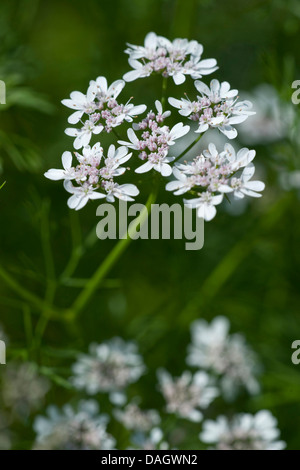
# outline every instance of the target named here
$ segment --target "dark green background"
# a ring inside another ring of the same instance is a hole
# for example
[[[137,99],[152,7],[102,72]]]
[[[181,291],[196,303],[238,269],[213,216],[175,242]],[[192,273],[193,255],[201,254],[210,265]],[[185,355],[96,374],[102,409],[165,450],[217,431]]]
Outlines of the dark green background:
[[[7,83],[7,106],[0,106],[0,154],[2,165],[0,182],[7,181],[0,193],[0,230],[1,268],[30,292],[43,298],[66,266],[72,247],[71,231],[77,244],[95,230],[97,204],[91,202],[80,214],[71,213],[66,204],[67,195],[61,185],[45,179],[42,174],[49,168],[59,167],[62,151],[71,150],[71,139],[64,134],[69,112],[59,102],[73,90],[85,91],[90,80],[104,74],[110,82],[121,77],[129,68],[124,50],[126,42],[141,44],[147,32],[152,31],[170,38],[185,37],[198,40],[205,46],[205,58],[216,57],[220,68],[212,77],[230,81],[233,88],[249,90],[261,83],[271,83],[284,101],[291,102],[291,81],[300,79],[299,58],[300,6],[296,0],[255,1],[177,0],[116,0],[112,1],[80,0],[24,1],[2,0],[0,7],[0,78]],[[178,376],[183,369],[190,322],[197,318],[210,319],[217,315],[226,315],[231,321],[233,331],[241,331],[258,354],[264,367],[262,394],[256,398],[241,397],[235,404],[220,408],[221,412],[256,411],[263,408],[269,408],[278,419],[283,438],[291,449],[300,449],[300,367],[291,363],[291,342],[300,337],[299,312],[299,199],[296,192],[284,192],[278,182],[280,172],[299,168],[299,144],[296,138],[286,138],[276,144],[256,146],[258,163],[267,187],[263,198],[250,204],[244,214],[234,217],[221,210],[213,221],[205,225],[205,247],[198,252],[185,252],[183,241],[134,241],[107,277],[113,281],[98,289],[75,325],[51,320],[38,353],[32,346],[30,332],[24,330],[24,318],[31,317],[34,328],[41,312],[1,275],[0,282],[0,320],[11,340],[7,359],[20,358],[60,370],[63,377],[71,360],[54,357],[54,350],[86,350],[91,341],[102,341],[114,336],[137,340],[150,372],[138,386],[145,406],[153,406],[161,400],[153,388],[156,367],[163,366]],[[96,241],[84,254],[75,274],[76,278],[89,278],[113,246],[113,241]],[[137,103],[152,103],[160,87],[159,76],[146,80],[139,80],[123,92],[126,100],[132,92]],[[63,285],[60,281],[53,304],[67,309],[80,290],[76,287]],[[46,403],[61,404],[76,397],[76,393],[54,384]],[[18,447],[28,447],[33,436],[30,422],[16,429]],[[174,201],[162,188],[158,201]],[[147,188],[142,193],[140,202],[146,202]],[[192,82],[188,79],[186,90],[192,92]],[[172,86],[170,93],[180,92]]]

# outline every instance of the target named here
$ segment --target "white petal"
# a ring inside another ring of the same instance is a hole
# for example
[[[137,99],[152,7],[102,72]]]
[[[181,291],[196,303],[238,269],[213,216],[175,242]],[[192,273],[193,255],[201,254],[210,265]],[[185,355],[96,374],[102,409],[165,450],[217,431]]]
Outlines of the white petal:
[[[56,180],[61,180],[65,179],[65,171],[61,169],[51,169],[44,173],[44,175],[45,177],[51,180],[58,181]]]
[[[241,176],[243,182],[246,182],[250,180],[251,179],[255,172],[255,167],[251,162],[243,171],[243,172]]]
[[[71,124],[77,124],[80,120],[83,114],[83,111],[76,111],[76,112],[69,116],[68,121]]]
[[[263,191],[265,188],[265,184],[263,182],[259,181],[250,181],[245,184],[245,188],[255,191]]]
[[[135,80],[141,77],[141,71],[135,70],[128,72],[127,73],[123,75],[123,78],[126,82],[130,82]]]
[[[194,84],[196,88],[201,94],[205,94],[206,96],[210,95],[210,90],[206,84],[198,80],[194,82]]]
[[[78,103],[84,104],[86,101],[86,96],[82,93],[78,91],[75,91],[71,93],[70,96],[72,100],[77,102]]]
[[[172,97],[171,96],[168,100],[169,104],[174,107],[179,109],[183,108],[183,102],[180,100],[176,99]]]
[[[158,100],[156,100],[155,103],[156,108],[158,113],[161,114],[162,114],[163,111],[161,102]]]
[[[160,167],[160,172],[162,176],[166,177],[171,175],[172,173],[172,169],[170,165],[166,163],[162,163]]]
[[[128,129],[127,134],[130,141],[136,146],[138,144],[139,140],[136,135],[132,128]]]
[[[63,153],[62,158],[62,163],[65,170],[69,170],[71,168],[72,164],[72,156],[71,152],[67,151]]]
[[[149,171],[153,169],[154,165],[155,164],[153,164],[148,161],[148,162],[145,163],[139,167],[134,171],[137,173],[144,173]]]
[[[179,85],[185,82],[186,78],[184,74],[179,72],[173,75],[174,84]]]
[[[98,78],[97,76],[96,82],[97,86],[100,90],[100,92],[104,93],[106,96],[107,92],[107,81],[105,77],[103,76],[99,76]]]
[[[144,44],[146,48],[155,49],[157,46],[157,35],[153,32],[151,32],[147,34],[145,38]]]
[[[80,133],[78,129],[74,128],[68,128],[66,129],[65,130],[65,134],[72,137],[77,137],[79,134]]]
[[[80,198],[78,203],[76,207],[75,208],[76,212],[77,211],[83,208],[87,203],[89,199],[90,198],[86,195],[84,195],[84,196]]]
[[[206,204],[204,206],[204,218],[207,222],[208,221],[212,220],[215,216],[217,211],[214,205]],[[199,214],[198,215],[199,217]]]
[[[120,80],[117,80],[111,84],[108,90],[108,95],[113,97],[114,99],[118,97],[118,96],[122,90],[124,88],[125,84],[124,80],[118,79]]]
[[[119,189],[123,190],[121,191],[131,196],[137,196],[139,194],[139,190],[138,189],[135,185],[131,184],[124,184],[120,186],[119,185]]]

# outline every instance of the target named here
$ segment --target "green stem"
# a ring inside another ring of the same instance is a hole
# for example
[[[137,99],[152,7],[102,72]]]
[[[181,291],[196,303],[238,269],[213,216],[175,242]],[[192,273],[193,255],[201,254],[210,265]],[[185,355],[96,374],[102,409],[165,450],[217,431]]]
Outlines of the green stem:
[[[178,156],[177,156],[173,162],[174,163],[179,160],[190,150],[194,147],[195,144],[199,142],[203,135],[204,134],[199,134],[199,136]]]
[[[166,100],[166,95],[167,87],[168,77],[163,77],[162,86],[162,93],[161,102],[163,110],[164,111],[165,104]]]
[[[56,318],[61,318],[58,312],[53,307],[49,305],[43,300],[23,287],[9,274],[0,266],[0,278],[14,291],[22,298],[30,303],[40,310],[46,309],[51,311],[52,315]]]
[[[130,227],[127,233],[127,237],[119,240],[119,241],[105,259],[88,282],[85,287],[76,299],[70,309],[69,320],[75,319],[87,304],[102,281],[118,260],[130,243],[136,231],[136,227]],[[149,196],[145,207],[136,220],[140,226],[146,221],[153,205],[156,199],[156,192],[153,191]]]

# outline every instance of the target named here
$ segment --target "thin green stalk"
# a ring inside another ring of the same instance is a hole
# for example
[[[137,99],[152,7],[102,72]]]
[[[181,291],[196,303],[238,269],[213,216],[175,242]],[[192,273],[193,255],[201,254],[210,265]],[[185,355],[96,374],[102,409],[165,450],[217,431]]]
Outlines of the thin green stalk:
[[[52,315],[56,318],[61,318],[59,314],[55,309],[42,299],[40,298],[23,287],[9,274],[0,266],[0,278],[15,292],[23,299],[29,302],[39,310],[48,309],[46,310],[51,310]]]
[[[32,345],[33,334],[33,330],[30,307],[28,305],[24,305],[23,310],[23,314],[24,328],[26,339],[28,351],[28,356],[30,357]]]
[[[164,110],[166,99],[166,93],[167,89],[168,77],[163,77],[162,86],[162,93],[161,102],[163,110]]]
[[[69,321],[75,319],[87,304],[104,278],[112,268],[129,245],[136,230],[134,227],[128,229],[127,238],[120,239],[113,249],[88,281],[85,287],[74,302],[70,309]],[[145,207],[138,217],[137,222],[141,225],[146,221],[151,210],[152,204],[154,204],[156,199],[156,192],[152,192],[149,196]]]
[[[179,160],[190,150],[194,147],[195,144],[199,142],[203,135],[204,134],[199,134],[199,136],[178,156],[177,156],[173,162],[174,163]]]

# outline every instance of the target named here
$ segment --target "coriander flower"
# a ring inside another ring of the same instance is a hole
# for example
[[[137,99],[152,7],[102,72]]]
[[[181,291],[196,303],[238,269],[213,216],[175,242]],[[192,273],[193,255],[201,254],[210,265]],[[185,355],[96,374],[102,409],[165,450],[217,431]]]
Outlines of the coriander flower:
[[[170,129],[169,127],[163,124],[165,119],[170,115],[169,111],[163,112],[161,103],[157,100],[155,103],[157,113],[150,111],[145,119],[138,124],[134,124],[134,129],[128,129],[127,134],[129,142],[119,141],[119,143],[139,152],[139,158],[146,163],[135,169],[136,173],[145,173],[153,169],[164,176],[168,176],[173,172],[170,163],[176,158],[168,156],[170,146],[174,145],[176,140],[187,134],[190,130],[190,126],[185,126],[181,123],[178,123]],[[136,133],[137,131],[140,134],[139,139]]]
[[[230,421],[224,416],[219,416],[216,421],[208,420],[203,423],[203,430],[199,436],[200,440],[206,443],[215,444],[214,450],[282,450],[286,446],[285,442],[278,440],[280,432],[277,428],[277,421],[268,410],[262,410],[254,415],[248,414],[242,414],[236,415]]]
[[[125,184],[119,185],[113,179],[124,174],[127,169],[123,166],[131,157],[133,153],[128,153],[128,149],[123,146],[116,149],[114,145],[110,145],[106,156],[103,155],[103,149],[98,142],[93,147],[87,146],[82,149],[82,154],[75,152],[75,157],[77,161],[76,166],[72,166],[72,156],[71,152],[64,152],[62,159],[64,170],[52,169],[47,171],[45,175],[48,179],[57,180],[64,179],[64,188],[72,195],[68,200],[68,206],[72,209],[79,210],[84,207],[89,200],[102,199],[106,198],[107,202],[114,202],[115,198],[121,199],[125,201],[132,201],[134,196],[139,194],[138,188],[132,184]],[[72,184],[75,180],[76,185]]]
[[[99,414],[99,408],[97,403],[92,400],[79,402],[77,411],[69,405],[65,405],[61,412],[56,406],[50,406],[47,411],[48,417],[39,416],[35,419],[34,428],[37,434],[36,441],[34,447],[35,450],[112,450],[115,446],[115,439],[107,433],[106,428],[108,420],[106,416]]]
[[[161,36],[157,36],[153,31],[147,34],[144,42],[144,46],[139,46],[128,44],[129,48],[124,51],[129,55],[129,65],[134,69],[123,76],[124,80],[128,82],[141,78],[148,77],[154,73],[162,75],[164,77],[172,77],[176,85],[182,84],[186,80],[186,75],[190,75],[194,79],[213,73],[218,67],[215,59],[211,59],[201,60],[203,50],[203,46],[196,41],[189,41],[186,39],[176,39],[172,42],[166,38]]]
[[[131,430],[142,432],[147,432],[160,423],[160,416],[156,410],[143,410],[139,408],[137,404],[133,402],[126,405],[126,407],[122,410],[117,408],[114,412],[114,415],[117,420],[123,424],[126,429]]]
[[[70,99],[66,99],[62,100],[62,104],[67,107],[73,110],[77,110],[67,119],[70,124],[74,124],[78,123],[81,119],[84,113],[89,114],[93,113],[96,109],[95,96],[95,89],[94,84],[90,84],[86,95],[78,91],[75,91],[70,94]]]
[[[66,128],[65,132],[68,136],[75,137],[74,143],[73,144],[75,149],[80,149],[88,145],[90,141],[93,134],[97,135],[104,129],[103,125],[96,125],[93,120],[88,119],[84,123],[81,129],[70,128]]]
[[[141,105],[135,106],[129,100],[126,104],[122,104],[117,101],[118,96],[125,86],[124,80],[117,80],[109,86],[105,77],[101,76],[91,81],[88,90],[87,95],[77,92],[70,93],[71,99],[61,101],[66,106],[77,111],[70,116],[68,120],[71,124],[76,124],[81,121],[82,126],[79,128],[67,128],[64,132],[68,135],[75,138],[73,145],[77,150],[88,145],[93,134],[98,134],[103,131],[110,132],[125,121],[132,122],[135,117],[146,110],[146,105]],[[84,120],[85,116],[88,119]]]
[[[251,111],[252,103],[248,101],[238,102],[237,99],[238,90],[230,90],[230,86],[228,82],[221,83],[217,80],[211,80],[210,88],[205,84],[198,80],[194,82],[196,88],[202,96],[197,96],[197,101],[191,101],[184,99],[179,100],[174,98],[169,98],[169,103],[174,107],[179,109],[179,114],[188,118],[198,123],[198,129],[194,132],[201,133],[205,132],[210,128],[218,128],[224,135],[230,139],[234,139],[237,135],[237,131],[233,126],[245,121],[249,116],[256,113]]]
[[[206,409],[219,393],[217,388],[212,385],[210,377],[204,372],[198,372],[193,375],[189,371],[185,371],[180,377],[173,379],[171,375],[164,370],[159,370],[158,374],[160,389],[167,403],[167,412],[176,414],[180,417],[195,422],[201,421],[203,416],[199,409]]]
[[[35,364],[31,363],[25,363],[19,364],[15,363],[11,363],[6,366],[3,376],[2,391],[4,403],[8,407],[12,408],[12,410],[22,418],[27,418],[31,412],[39,408],[43,403],[46,395],[50,387],[48,380],[44,377],[39,375]]]
[[[246,148],[241,149],[236,153],[233,147],[229,144],[225,144],[223,152],[218,152],[214,144],[210,143],[206,149],[192,161],[176,164],[173,169],[173,174],[177,180],[169,182],[166,186],[166,191],[173,191],[175,195],[179,195],[187,193],[198,196],[192,199],[184,199],[185,205],[190,208],[196,208],[198,217],[204,218],[204,220],[209,221],[213,219],[216,214],[216,206],[222,202],[224,193],[233,193],[235,198],[243,198],[245,195],[255,197],[260,197],[259,192],[263,190],[265,186],[261,181],[249,181],[253,175],[255,170],[254,166],[252,162],[256,154],[254,150],[250,150]],[[242,174],[238,171],[244,168]]]
[[[256,358],[253,352],[246,343],[244,337],[238,334],[229,335],[230,324],[227,318],[221,316],[216,318],[209,324],[204,320],[198,320],[191,324],[191,328],[192,342],[188,349],[187,364],[213,373],[220,378],[220,386],[225,398],[230,400],[235,397],[241,388],[246,389],[252,395],[259,393],[259,385],[255,376],[258,370],[258,366]]]
[[[85,390],[88,394],[93,395],[100,392],[107,393],[122,391],[130,384],[137,381],[144,372],[145,368],[141,356],[138,354],[136,345],[130,342],[126,343],[120,338],[115,338],[109,341],[99,344],[91,344],[89,350],[89,354],[81,354],[78,358],[72,369],[74,374],[71,381],[76,388]]]
[[[196,208],[198,218],[202,218],[206,221],[212,220],[215,216],[217,211],[215,206],[220,204],[223,199],[223,195],[218,195],[214,196],[209,192],[202,192],[200,197],[188,200],[184,199],[184,203],[187,207],[191,209]]]
[[[229,192],[233,191],[235,198],[244,198],[244,195],[258,198],[262,196],[259,192],[264,190],[265,186],[264,182],[258,181],[250,181],[255,172],[255,168],[253,164],[249,164],[243,171],[240,177],[233,177],[230,182],[230,186],[225,185],[225,191]]]

